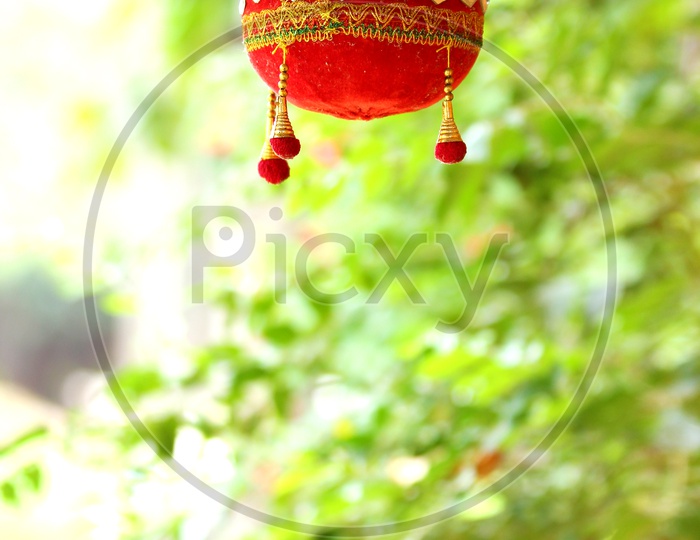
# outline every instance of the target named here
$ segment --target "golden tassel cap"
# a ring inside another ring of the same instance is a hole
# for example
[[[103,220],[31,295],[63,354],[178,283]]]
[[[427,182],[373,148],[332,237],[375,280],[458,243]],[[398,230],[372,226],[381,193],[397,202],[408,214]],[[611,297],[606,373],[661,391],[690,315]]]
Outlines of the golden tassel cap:
[[[260,156],[260,160],[265,160],[274,159],[278,157],[272,149],[269,139],[272,132],[276,117],[276,106],[277,100],[275,92],[270,92],[269,97],[269,103],[267,119],[265,140],[262,149]]]
[[[294,131],[288,116],[287,101],[285,96],[279,95],[276,116],[270,137],[273,138],[295,138]]]
[[[437,143],[458,142],[463,142],[457,126],[454,120],[452,101],[447,99],[443,100],[443,115]]]

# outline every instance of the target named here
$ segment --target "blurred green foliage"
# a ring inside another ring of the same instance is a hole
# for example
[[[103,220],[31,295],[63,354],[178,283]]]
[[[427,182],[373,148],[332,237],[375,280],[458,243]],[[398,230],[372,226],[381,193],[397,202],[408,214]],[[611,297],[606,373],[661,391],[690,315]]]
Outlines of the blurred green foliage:
[[[255,166],[263,134],[266,91],[246,62],[240,43],[213,54],[186,74],[149,113],[147,133],[153,150],[184,161],[199,181],[193,204],[277,205],[284,208],[290,254],[296,253],[309,234],[332,231],[347,234],[361,246],[365,232],[380,233],[396,254],[413,232],[450,233],[471,279],[476,277],[492,234],[505,231],[509,237],[469,330],[450,336],[435,332],[435,322],[457,320],[464,303],[440,250],[432,244],[418,249],[405,268],[428,301],[415,307],[395,285],[378,305],[363,303],[387,268],[375,251],[364,246],[350,257],[335,252],[312,260],[310,278],[321,289],[342,290],[354,284],[360,297],[332,307],[311,301],[289,278],[286,304],[275,303],[271,279],[251,291],[241,288],[226,271],[208,273],[208,298],[225,317],[223,337],[209,346],[187,350],[192,362],[186,371],[173,376],[148,363],[120,370],[119,381],[167,455],[175,452],[179,434],[197,431],[204,440],[223,441],[237,473],[209,481],[227,495],[285,518],[319,524],[319,537],[333,537],[333,528],[403,521],[438,511],[482,490],[518,464],[560,418],[579,384],[599,335],[607,281],[605,235],[595,191],[566,132],[540,98],[503,65],[484,53],[455,97],[456,118],[471,151],[467,162],[448,168],[433,161],[432,150],[440,119],[439,105],[418,113],[364,123],[346,122],[293,109],[290,113],[305,149],[292,163],[292,178],[278,189],[256,179]],[[491,499],[455,518],[395,538],[426,539],[498,538],[583,539],[698,538],[700,493],[700,280],[700,114],[700,9],[690,2],[592,0],[583,2],[497,0],[487,14],[486,37],[520,61],[558,97],[576,121],[603,172],[616,226],[619,301],[605,360],[585,403],[566,431],[525,476]],[[165,48],[173,64],[234,23],[231,1],[168,1]],[[181,538],[187,512],[158,525],[134,507],[134,538]],[[127,429],[113,433],[126,463],[135,470],[134,484],[154,481],[143,461],[143,443]],[[228,139],[212,136],[204,146],[193,137],[229,107]],[[263,525],[244,537],[258,540],[296,538],[297,534]],[[168,406],[147,408],[160,399]]]
[[[31,500],[42,488],[44,474],[39,464],[31,462],[19,464],[9,470],[3,470],[2,476],[0,480],[0,500],[13,506],[26,503],[27,499]],[[19,454],[24,447],[35,440],[43,438],[47,433],[46,428],[38,428],[19,437],[10,443],[0,447],[0,460],[6,460],[14,454]]]

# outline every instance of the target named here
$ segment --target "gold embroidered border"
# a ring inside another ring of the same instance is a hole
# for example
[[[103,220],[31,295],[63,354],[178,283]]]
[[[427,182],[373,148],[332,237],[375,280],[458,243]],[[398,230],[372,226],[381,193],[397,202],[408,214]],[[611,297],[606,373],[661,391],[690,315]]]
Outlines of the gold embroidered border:
[[[333,35],[341,34],[383,41],[454,47],[464,49],[481,47],[484,15],[478,12],[453,11],[426,6],[411,7],[402,3],[381,4],[373,3],[348,3],[329,0],[314,1],[294,0],[282,0],[282,5],[276,9],[250,13],[242,18],[244,45],[249,52],[273,45],[289,45],[296,41],[313,42],[332,39]]]

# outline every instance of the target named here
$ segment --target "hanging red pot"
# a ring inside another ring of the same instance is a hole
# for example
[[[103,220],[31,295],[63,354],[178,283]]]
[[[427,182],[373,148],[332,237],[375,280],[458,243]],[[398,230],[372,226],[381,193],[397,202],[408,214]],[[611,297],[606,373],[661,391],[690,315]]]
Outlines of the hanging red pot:
[[[289,176],[289,167],[279,161],[293,158],[301,150],[288,117],[287,102],[304,109],[343,118],[368,120],[422,109],[443,100],[443,117],[435,152],[436,158],[446,163],[457,163],[465,157],[466,149],[452,115],[452,92],[464,79],[472,68],[480,50],[487,0],[407,0],[403,2],[378,0],[242,0],[243,40],[252,65],[263,80],[273,91],[268,130],[269,138],[262,153],[259,171],[270,183],[279,183]]]

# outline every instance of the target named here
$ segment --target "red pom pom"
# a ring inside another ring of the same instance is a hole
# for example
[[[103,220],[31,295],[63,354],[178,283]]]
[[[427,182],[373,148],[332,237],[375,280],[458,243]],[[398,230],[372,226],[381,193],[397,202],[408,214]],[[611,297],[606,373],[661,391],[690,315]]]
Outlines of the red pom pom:
[[[268,183],[276,185],[281,183],[290,176],[290,169],[289,165],[285,160],[277,158],[278,159],[263,159],[258,162],[258,171],[260,176],[265,179]]]
[[[292,159],[300,153],[301,145],[299,139],[292,137],[288,137],[276,138],[274,137],[270,139],[270,143],[275,154],[281,158],[286,159]]]
[[[435,151],[435,156],[437,160],[447,164],[454,164],[462,161],[466,155],[467,151],[467,148],[465,143],[461,141],[456,141],[452,142],[440,142],[436,144]]]

